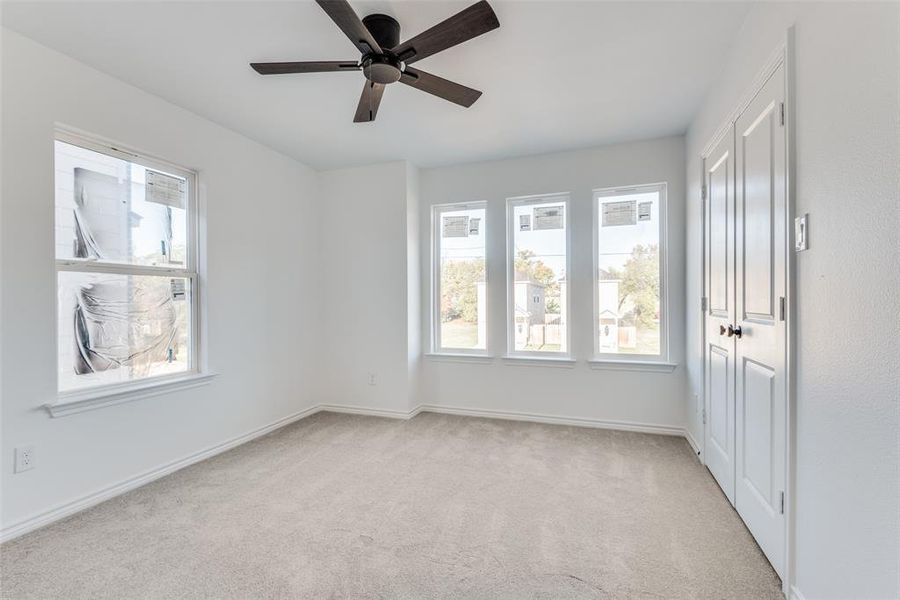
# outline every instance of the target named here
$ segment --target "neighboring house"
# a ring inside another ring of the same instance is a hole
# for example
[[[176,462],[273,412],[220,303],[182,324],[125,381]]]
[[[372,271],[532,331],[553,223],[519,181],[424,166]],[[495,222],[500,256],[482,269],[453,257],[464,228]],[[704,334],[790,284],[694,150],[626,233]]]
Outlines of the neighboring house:
[[[516,347],[523,347],[531,341],[532,335],[532,325],[544,324],[546,311],[545,306],[545,285],[524,278],[521,274],[517,273],[517,277],[514,283],[515,327],[515,335]]]
[[[522,347],[528,344],[531,338],[531,326],[537,324],[543,324],[545,316],[545,291],[543,285],[529,280],[517,280],[514,285],[515,321],[516,347]],[[477,347],[486,347],[487,326],[486,321],[486,293],[485,282],[477,282]]]
[[[603,275],[601,270],[601,279],[599,283],[599,345],[598,349],[600,353],[613,353],[618,351],[619,344],[618,339],[619,317],[618,307],[619,299],[619,289],[620,279],[602,279]]]
[[[614,353],[618,351],[618,316],[611,311],[605,310],[600,312],[599,321],[599,353]]]
[[[566,282],[564,278],[560,280],[560,306],[561,314],[546,312],[546,290],[543,284],[532,281],[524,273],[517,273],[517,279],[514,283],[515,328],[515,346],[520,349],[528,345],[561,344],[565,345],[566,337]],[[486,347],[486,328],[485,283],[480,281],[477,285],[478,318],[477,327],[478,347]]]
[[[613,278],[609,272],[601,269],[599,275],[598,301],[599,313],[598,325],[599,329],[599,335],[598,352],[603,353],[612,353],[617,352],[621,349],[632,349],[636,347],[637,329],[633,324],[623,324],[621,315],[627,315],[635,308],[630,298],[621,303],[620,296],[620,279]]]

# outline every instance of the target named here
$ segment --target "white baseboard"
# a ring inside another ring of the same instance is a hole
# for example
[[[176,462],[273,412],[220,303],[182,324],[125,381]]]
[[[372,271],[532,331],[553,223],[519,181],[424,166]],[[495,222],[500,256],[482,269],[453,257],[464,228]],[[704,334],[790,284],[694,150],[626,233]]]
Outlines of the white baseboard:
[[[800,592],[797,587],[792,585],[790,588],[790,600],[805,600],[805,598]]]
[[[381,417],[399,419],[410,419],[417,415],[423,409],[420,405],[409,411],[403,411],[392,409],[383,409],[351,405],[335,404],[321,404],[317,406],[318,411]]]
[[[0,543],[10,540],[79,512],[144,485],[186,467],[231,449],[320,411],[320,406],[313,406],[246,433],[182,458],[158,467],[113,485],[20,521],[0,530]]]
[[[444,414],[522,421],[541,423],[616,430],[678,436],[685,437],[686,431],[682,428],[655,424],[576,417],[567,417],[515,411],[504,411],[492,409],[478,409],[453,406],[424,404],[419,406],[420,412],[430,412]]]
[[[191,465],[226,451],[318,412],[331,412],[401,419],[410,419],[423,412],[532,422],[678,436],[685,437],[694,446],[690,433],[681,428],[655,424],[574,417],[565,417],[534,413],[422,404],[409,411],[337,404],[320,404],[295,413],[264,426],[123,481],[2,528],[0,532],[0,544],[65,518]],[[791,600],[804,600],[793,588]]]

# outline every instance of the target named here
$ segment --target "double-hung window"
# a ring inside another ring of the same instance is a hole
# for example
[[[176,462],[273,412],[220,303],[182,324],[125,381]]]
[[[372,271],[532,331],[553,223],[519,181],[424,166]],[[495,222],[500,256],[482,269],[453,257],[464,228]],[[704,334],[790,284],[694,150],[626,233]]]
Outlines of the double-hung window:
[[[507,203],[508,213],[507,285],[508,303],[508,351],[510,355],[541,356],[560,356],[569,354],[569,294],[568,289],[570,232],[569,227],[569,198],[567,194],[508,199]]]
[[[101,389],[128,389],[136,384],[166,381],[198,371],[198,310],[196,176],[192,171],[64,132],[57,132],[54,156],[55,184],[55,246],[57,285],[58,390],[62,399]]]
[[[486,230],[486,204],[482,202],[434,206],[433,213],[434,266],[432,322],[433,321],[433,350],[438,353],[486,354],[487,344]]]
[[[596,190],[594,194],[595,220],[594,333],[595,351],[599,359],[665,361],[667,357],[665,298],[666,274],[665,250],[666,184],[655,184],[625,188]]]

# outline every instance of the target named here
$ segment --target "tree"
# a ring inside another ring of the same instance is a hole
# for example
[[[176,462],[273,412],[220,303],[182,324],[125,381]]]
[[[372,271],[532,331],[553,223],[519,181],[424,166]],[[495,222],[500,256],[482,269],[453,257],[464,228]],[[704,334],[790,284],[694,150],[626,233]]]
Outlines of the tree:
[[[539,259],[534,259],[535,255],[533,251],[526,249],[521,249],[516,252],[515,267],[516,273],[532,281],[549,287],[557,284],[557,277],[553,269],[548,266]]]
[[[459,319],[469,322],[477,322],[477,283],[485,281],[485,260],[451,260],[444,263],[441,268],[441,280],[440,284],[441,302],[441,317],[443,322]]]
[[[619,279],[619,313],[628,300],[631,304],[630,315],[625,315],[633,318],[636,324],[646,327],[653,327],[657,318],[659,307],[659,260],[658,245],[648,245],[650,246],[636,245],[621,271],[614,268],[608,270],[609,279]]]

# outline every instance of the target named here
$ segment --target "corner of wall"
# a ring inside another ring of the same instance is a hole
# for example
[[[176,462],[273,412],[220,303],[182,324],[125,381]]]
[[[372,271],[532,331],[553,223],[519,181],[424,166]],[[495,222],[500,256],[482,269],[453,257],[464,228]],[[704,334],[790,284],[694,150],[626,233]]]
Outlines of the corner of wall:
[[[420,394],[420,366],[423,344],[421,321],[422,305],[420,293],[420,259],[419,242],[420,238],[419,203],[419,169],[407,161],[406,166],[406,216],[407,328],[407,374],[409,383],[408,394],[408,409],[413,410],[421,403]]]

